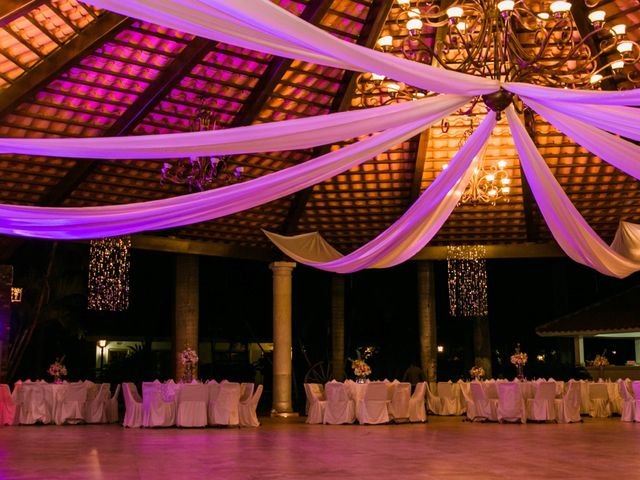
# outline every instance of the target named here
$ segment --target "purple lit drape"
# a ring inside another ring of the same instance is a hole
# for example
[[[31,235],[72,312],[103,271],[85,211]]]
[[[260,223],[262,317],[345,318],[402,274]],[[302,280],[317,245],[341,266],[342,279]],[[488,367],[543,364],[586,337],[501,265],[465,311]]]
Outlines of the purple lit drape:
[[[457,204],[469,180],[475,166],[475,158],[486,142],[496,124],[496,116],[494,112],[490,112],[451,161],[447,169],[442,172],[412,206],[392,225],[373,240],[344,257],[335,258],[336,252],[325,241],[319,242],[320,250],[314,251],[304,244],[300,244],[301,238],[292,238],[266,232],[268,236],[279,248],[296,261],[324,270],[340,273],[348,273],[367,268],[384,268],[394,266],[411,258],[429,242],[441,227]]]
[[[251,208],[291,194],[325,180],[368,160],[417,134],[464,104],[466,100],[458,98],[432,102],[429,114],[424,114],[420,120],[404,124],[309,161],[253,180],[208,191],[154,201],[134,204],[93,207],[67,208],[0,205],[0,233],[23,236],[58,239],[77,239],[105,237],[179,226],[213,219]]]
[[[516,114],[512,106],[507,109],[507,116],[523,171],[531,187],[532,192],[543,216],[552,234],[565,253],[577,262],[590,267],[606,275],[622,278],[640,269],[640,262],[627,258],[607,245],[591,228],[573,205],[551,172]]]
[[[543,101],[560,102],[620,106],[640,106],[640,89],[636,89],[620,91],[574,90],[555,88],[522,83],[506,83],[502,86],[507,90],[518,95],[528,97],[535,100]]]

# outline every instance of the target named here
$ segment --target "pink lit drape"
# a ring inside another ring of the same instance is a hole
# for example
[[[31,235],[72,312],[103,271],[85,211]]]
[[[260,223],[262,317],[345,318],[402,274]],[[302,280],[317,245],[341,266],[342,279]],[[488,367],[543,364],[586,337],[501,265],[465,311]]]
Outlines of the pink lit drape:
[[[475,158],[486,142],[496,124],[495,112],[489,112],[484,120],[450,162],[448,168],[440,174],[403,216],[373,240],[347,255],[335,258],[336,253],[326,241],[319,242],[315,239],[320,249],[313,252],[304,241],[308,238],[288,237],[266,232],[269,237],[279,248],[296,261],[324,270],[340,273],[348,273],[367,268],[384,268],[394,266],[411,258],[429,242],[447,219],[458,202],[469,180],[475,166]]]
[[[446,109],[464,105],[471,97],[447,95],[367,109],[281,121],[213,131],[117,137],[41,139],[24,138],[0,138],[0,153],[26,154],[87,159],[162,159],[197,155],[230,154],[280,151],[307,148],[357,137],[418,120],[441,108]]]
[[[542,101],[575,103],[616,106],[640,106],[640,89],[636,89],[621,91],[574,90],[555,88],[522,83],[506,83],[502,86],[507,90],[518,95],[528,97],[532,99]]]
[[[466,99],[450,102],[433,102],[430,113],[422,116],[420,120],[406,123],[317,158],[253,180],[208,191],[154,201],[134,204],[73,208],[0,205],[0,234],[59,239],[76,239],[104,237],[179,226],[213,219],[251,208],[291,194],[325,180],[368,160],[417,134],[464,104]]]
[[[507,116],[516,148],[518,153],[523,171],[531,187],[532,192],[543,216],[552,234],[565,253],[577,262],[590,267],[606,275],[622,278],[640,269],[640,262],[627,258],[606,244],[591,228],[573,205],[549,169],[511,105],[507,110]]]

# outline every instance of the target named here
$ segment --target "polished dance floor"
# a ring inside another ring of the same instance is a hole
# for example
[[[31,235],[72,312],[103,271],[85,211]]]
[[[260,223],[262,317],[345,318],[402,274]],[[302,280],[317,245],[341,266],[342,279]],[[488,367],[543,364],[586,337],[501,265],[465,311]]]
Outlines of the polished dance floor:
[[[369,426],[348,425],[342,426],[305,425],[301,419],[274,420],[262,417],[263,426],[253,429],[125,429],[117,425],[91,426],[66,426],[0,427],[0,479],[210,479],[285,480],[336,479],[344,480],[371,479],[545,479],[640,479],[640,424],[621,423],[619,419],[585,419],[583,424],[529,424],[523,425],[469,424],[456,417],[432,417],[428,424]]]

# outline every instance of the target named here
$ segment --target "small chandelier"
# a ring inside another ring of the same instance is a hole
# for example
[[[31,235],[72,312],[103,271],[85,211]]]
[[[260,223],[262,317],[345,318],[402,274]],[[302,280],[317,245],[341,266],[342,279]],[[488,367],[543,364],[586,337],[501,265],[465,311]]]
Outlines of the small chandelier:
[[[478,245],[462,245],[460,246],[447,246],[448,283],[450,314],[453,316],[474,317],[488,316],[487,280],[486,259],[486,247]]]
[[[232,171],[229,162],[230,156],[193,156],[186,159],[179,159],[173,163],[165,162],[161,171],[161,184],[169,182],[188,186],[189,190],[198,190],[202,191],[213,187],[235,182],[241,179],[243,167],[237,165]],[[190,131],[195,132],[207,131],[216,129],[216,122],[214,113],[206,104],[205,100],[201,99],[200,106],[190,123]]]
[[[128,235],[91,240],[88,287],[88,310],[124,311],[129,308],[129,279],[131,239]]]
[[[22,301],[23,288],[19,287],[11,287],[11,292],[10,299],[11,303],[21,303]]]

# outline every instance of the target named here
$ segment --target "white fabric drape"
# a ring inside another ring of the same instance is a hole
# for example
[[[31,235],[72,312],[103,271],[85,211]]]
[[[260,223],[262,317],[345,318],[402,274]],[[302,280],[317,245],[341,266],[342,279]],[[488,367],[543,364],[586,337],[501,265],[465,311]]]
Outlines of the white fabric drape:
[[[475,157],[486,142],[496,123],[496,116],[494,112],[490,112],[449,164],[448,168],[442,172],[412,206],[406,211],[404,215],[372,241],[364,245],[348,255],[335,259],[335,250],[327,254],[327,243],[318,242],[321,248],[314,251],[295,251],[296,246],[300,246],[301,240],[297,238],[292,239],[271,233],[266,233],[271,240],[294,260],[321,269],[338,273],[348,273],[367,268],[384,268],[396,265],[412,257],[430,241],[444,223],[459,200],[468,182],[475,165]]]
[[[14,235],[44,238],[69,239],[98,238],[185,225],[217,218],[251,208],[291,194],[325,180],[368,160],[417,134],[464,104],[467,100],[458,98],[449,101],[433,103],[430,113],[419,120],[396,127],[304,163],[245,182],[208,191],[154,201],[131,204],[73,208],[0,205],[0,233]]]
[[[613,249],[627,258],[640,262],[640,225],[631,223],[629,222],[621,221],[611,245]]]
[[[367,109],[281,121],[213,131],[117,137],[85,138],[54,138],[44,139],[22,138],[0,138],[0,154],[9,153],[88,159],[161,159],[202,155],[216,155],[292,150],[312,147],[354,138],[419,120],[441,106],[454,105],[463,105],[470,97],[446,95]]]
[[[553,236],[566,254],[577,262],[590,267],[606,275],[622,278],[640,269],[640,263],[627,258],[607,245],[591,228],[573,205],[551,172],[519,119],[512,106],[507,109],[507,116],[516,148],[518,152],[523,171],[531,187],[532,192],[543,216]]]
[[[514,82],[503,83],[503,88],[513,93],[542,101],[581,103],[616,106],[640,106],[640,89],[636,89],[621,91],[605,91],[589,90],[565,89]]]

